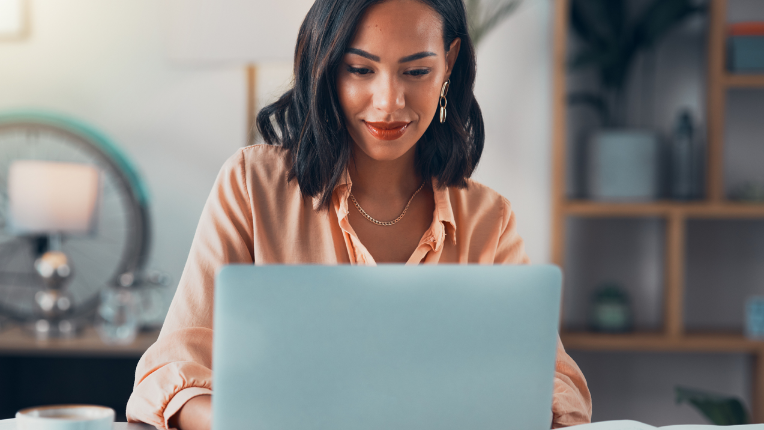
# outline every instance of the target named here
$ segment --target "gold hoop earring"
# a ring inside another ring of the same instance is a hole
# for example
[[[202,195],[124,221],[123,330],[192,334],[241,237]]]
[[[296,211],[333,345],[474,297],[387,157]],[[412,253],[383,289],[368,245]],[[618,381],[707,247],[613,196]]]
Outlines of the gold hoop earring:
[[[440,94],[439,104],[440,108],[440,123],[445,123],[447,115],[447,109],[446,111],[447,101],[446,97],[450,84],[450,80],[446,80],[443,85]]]

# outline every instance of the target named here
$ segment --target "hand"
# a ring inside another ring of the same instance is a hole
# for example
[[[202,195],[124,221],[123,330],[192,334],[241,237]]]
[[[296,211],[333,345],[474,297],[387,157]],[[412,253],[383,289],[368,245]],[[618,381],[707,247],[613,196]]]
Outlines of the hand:
[[[170,428],[176,428],[180,430],[210,430],[211,426],[212,408],[211,395],[202,395],[191,398],[169,421]]]

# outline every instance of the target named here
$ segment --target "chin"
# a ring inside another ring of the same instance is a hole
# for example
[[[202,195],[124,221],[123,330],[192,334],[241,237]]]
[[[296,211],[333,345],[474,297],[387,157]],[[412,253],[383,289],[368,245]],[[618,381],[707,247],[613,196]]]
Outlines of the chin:
[[[416,141],[412,142],[402,139],[393,141],[389,141],[373,139],[368,139],[365,141],[357,142],[356,146],[362,150],[367,156],[377,161],[393,161],[403,156],[411,150],[416,145]]]

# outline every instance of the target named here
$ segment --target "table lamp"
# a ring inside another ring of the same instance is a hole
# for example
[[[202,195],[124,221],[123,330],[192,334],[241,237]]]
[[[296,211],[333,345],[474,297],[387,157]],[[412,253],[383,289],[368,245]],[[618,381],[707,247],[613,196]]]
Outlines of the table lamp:
[[[99,188],[99,170],[92,165],[31,160],[19,160],[11,164],[8,177],[9,219],[9,228],[12,234],[28,236],[45,236],[49,238],[47,250],[34,261],[35,270],[44,282],[45,288],[35,295],[39,317],[30,327],[40,337],[74,336],[77,326],[68,318],[73,303],[65,288],[73,273],[69,260],[61,248],[64,236],[89,234],[94,231]]]

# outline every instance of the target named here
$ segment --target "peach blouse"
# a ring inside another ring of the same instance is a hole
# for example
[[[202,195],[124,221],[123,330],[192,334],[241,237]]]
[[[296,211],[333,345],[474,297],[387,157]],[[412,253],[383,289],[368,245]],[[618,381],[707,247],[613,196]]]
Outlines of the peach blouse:
[[[168,429],[168,420],[192,397],[212,393],[212,322],[214,275],[221,266],[231,263],[266,264],[318,263],[323,264],[375,264],[374,259],[355,234],[348,218],[348,198],[352,184],[347,176],[333,191],[333,210],[316,210],[317,199],[303,199],[296,181],[287,181],[289,165],[286,149],[268,145],[255,145],[241,149],[227,161],[220,172],[202,213],[183,274],[158,339],[143,355],[137,367],[134,390],[127,404],[127,417],[130,422],[144,422],[162,429]],[[524,264],[528,262],[523,243],[516,230],[515,218],[508,201],[493,190],[470,180],[467,189],[433,187],[435,206],[432,224],[423,236],[407,264],[432,263]],[[589,422],[591,414],[591,399],[583,374],[558,341],[558,349],[552,411],[555,427]]]

